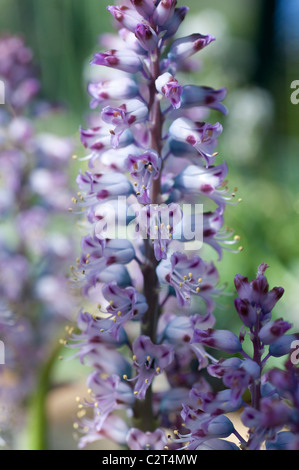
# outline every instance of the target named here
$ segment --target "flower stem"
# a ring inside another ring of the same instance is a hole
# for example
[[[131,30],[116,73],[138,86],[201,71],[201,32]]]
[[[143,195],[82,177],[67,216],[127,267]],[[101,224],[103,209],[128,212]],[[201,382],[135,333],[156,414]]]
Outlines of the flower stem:
[[[148,304],[148,311],[144,318],[142,329],[142,334],[149,336],[152,342],[155,343],[156,339],[158,320],[161,313],[161,308],[159,304],[159,292],[158,288],[159,284],[156,272],[158,263],[155,257],[154,250],[151,244],[150,240],[145,240],[146,263],[143,269],[144,283],[144,294]],[[156,89],[155,82],[160,74],[160,68],[159,64],[160,56],[158,49],[153,56],[151,67],[152,76],[149,86],[150,97],[149,106],[151,141],[151,146],[161,157],[162,147],[162,138],[163,116],[161,110],[160,102]],[[152,389],[150,386],[145,397],[145,403],[135,405],[135,416],[139,423],[139,427],[145,431],[154,431],[156,428],[156,421],[153,410],[152,395]],[[161,200],[161,176],[153,184],[151,199],[153,204],[158,204]]]
[[[262,355],[263,349],[258,335],[261,327],[260,324],[260,318],[258,314],[254,330],[253,339],[252,338],[254,352],[253,356],[253,360],[259,365],[260,369],[260,376],[262,372]],[[252,398],[252,404],[253,408],[259,410],[261,395],[261,384],[260,380],[256,380],[253,385]]]
[[[47,438],[47,422],[46,401],[50,386],[51,378],[54,366],[55,366],[59,352],[61,349],[61,345],[53,350],[44,366],[41,370],[35,392],[31,398],[31,401],[29,407],[27,434],[28,439],[27,450],[47,450],[48,445]]]

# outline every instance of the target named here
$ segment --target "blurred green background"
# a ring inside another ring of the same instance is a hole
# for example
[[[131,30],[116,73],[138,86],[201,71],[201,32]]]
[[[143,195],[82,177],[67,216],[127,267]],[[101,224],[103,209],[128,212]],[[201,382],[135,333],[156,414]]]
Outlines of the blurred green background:
[[[199,72],[188,78],[189,83],[219,88],[225,86],[229,89],[225,103],[230,110],[226,118],[212,111],[209,122],[221,121],[225,129],[220,139],[218,163],[225,159],[229,167],[229,189],[238,188],[237,198],[242,198],[242,203],[227,207],[226,222],[241,238],[244,249],[240,254],[225,253],[222,262],[218,264],[222,281],[228,283],[228,292],[233,292],[233,277],[238,273],[254,278],[260,262],[265,262],[272,268],[267,271],[270,286],[282,285],[286,292],[275,315],[287,317],[298,331],[299,247],[299,106],[291,103],[291,83],[299,78],[299,0],[187,0],[178,3],[191,7],[181,31],[181,36],[197,32],[214,35],[218,40],[201,53],[202,66]],[[106,11],[106,1],[100,0],[0,0],[0,32],[18,33],[24,36],[28,45],[33,49],[40,72],[43,95],[47,100],[61,102],[66,105],[68,111],[47,124],[52,130],[62,135],[74,134],[79,140],[78,129],[88,112],[89,98],[86,91],[86,71],[93,52],[100,49],[97,45],[99,35],[112,29],[111,15]],[[217,316],[218,328],[231,326],[237,333],[240,325],[232,309],[232,299],[226,297],[224,308]],[[59,373],[65,377],[66,368]]]
[[[187,0],[181,3],[191,8],[180,35],[199,31],[204,34],[213,34],[218,40],[201,53],[203,65],[199,73],[190,78],[190,83],[219,87],[226,86],[229,92],[226,101],[229,111],[228,117],[212,114],[210,121],[220,120],[224,127],[224,132],[220,140],[220,154],[229,164],[229,188],[238,187],[237,196],[244,201],[236,207],[228,207],[226,221],[242,238],[243,252],[237,256],[225,252],[224,260],[219,266],[222,278],[232,288],[234,275],[239,272],[253,278],[259,264],[264,260],[271,268],[268,273],[270,283],[283,285],[287,291],[281,308],[299,327],[299,317],[297,313],[297,281],[299,273],[299,184],[298,140],[299,106],[291,103],[291,82],[299,79],[299,35],[298,30],[299,0],[201,0]],[[88,111],[88,98],[84,73],[95,50],[99,50],[97,44],[99,35],[112,29],[111,15],[106,11],[106,1],[100,0],[0,0],[0,31],[22,34],[33,51],[40,70],[43,94],[49,100],[61,102],[67,106],[68,112],[51,124],[56,132],[76,134]]]

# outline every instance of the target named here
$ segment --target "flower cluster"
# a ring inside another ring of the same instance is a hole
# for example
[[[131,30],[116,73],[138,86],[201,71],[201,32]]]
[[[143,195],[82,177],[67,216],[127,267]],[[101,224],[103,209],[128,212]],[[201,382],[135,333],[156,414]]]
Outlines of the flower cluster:
[[[235,355],[218,360],[213,359],[207,369],[211,377],[220,379],[223,385],[218,392],[201,390],[196,387],[192,388],[189,397],[194,402],[184,404],[182,413],[183,427],[175,431],[176,437],[174,441],[176,445],[187,442],[188,449],[240,450],[258,450],[266,448],[268,450],[298,450],[298,385],[299,387],[297,361],[292,360],[293,349],[298,345],[298,335],[287,333],[293,327],[288,321],[273,318],[272,310],[285,291],[278,286],[270,291],[265,272],[268,266],[263,263],[259,267],[256,279],[251,282],[245,277],[238,274],[235,278],[235,285],[238,295],[235,301],[236,310],[243,323],[239,336],[227,330],[207,329],[209,330],[195,329],[191,343],[211,348]],[[248,429],[248,436],[241,436],[227,415],[233,412],[240,412],[242,422]],[[284,369],[266,367],[270,358],[278,358],[289,355]],[[224,442],[219,438],[226,438],[234,434],[239,442],[239,446],[229,441]],[[246,341],[247,334],[249,338],[250,348]]]
[[[57,335],[66,319],[70,317],[76,301],[68,290],[66,275],[72,252],[71,232],[61,228],[66,206],[71,197],[71,193],[68,178],[68,166],[74,145],[73,139],[59,137],[49,133],[36,133],[34,118],[44,119],[48,116],[51,106],[37,100],[39,83],[35,75],[31,50],[27,48],[21,38],[13,36],[0,37],[0,78],[5,86],[5,105],[0,106],[0,221],[1,225],[0,246],[0,337],[5,346],[5,366],[1,368],[1,401],[5,406],[7,412],[10,407],[15,417],[10,416],[6,422],[1,422],[1,430],[12,431],[10,423],[22,414],[18,412],[18,407],[35,390],[38,371],[51,352],[53,344],[57,347]]]
[[[184,72],[190,70],[190,58],[214,41],[214,37],[197,33],[178,39],[176,34],[188,11],[186,7],[177,6],[177,0],[130,0],[107,8],[113,17],[119,35],[105,36],[102,42],[111,44],[109,50],[95,54],[91,64],[106,67],[105,81],[89,83],[93,126],[80,129],[82,143],[88,153],[80,159],[88,163],[88,168],[78,174],[77,181],[79,190],[70,211],[81,216],[90,229],[82,238],[80,255],[73,270],[73,280],[80,286],[89,306],[88,311],[81,310],[78,319],[79,332],[71,336],[71,347],[79,350],[74,354],[95,370],[88,379],[89,398],[78,399],[80,409],[74,427],[82,435],[78,444],[82,447],[95,440],[113,436],[113,440],[132,449],[163,449],[167,442],[165,430],[182,422],[181,414],[182,402],[191,407],[193,399],[188,396],[193,386],[206,391],[208,386],[201,372],[210,362],[204,344],[193,340],[199,331],[208,336],[215,324],[213,313],[216,297],[222,292],[217,268],[212,260],[206,261],[191,246],[190,241],[197,241],[195,229],[198,221],[195,204],[204,205],[200,228],[201,242],[214,248],[220,260],[224,249],[239,252],[229,246],[238,243],[240,239],[224,229],[224,214],[227,204],[234,204],[235,191],[229,192],[226,180],[228,169],[226,162],[216,163],[218,139],[223,130],[219,122],[212,124],[203,121],[211,109],[226,114],[226,109],[222,102],[226,95],[226,89],[215,90],[209,87],[182,84]],[[117,410],[126,408],[128,421]],[[205,429],[214,429],[216,423],[203,424]],[[111,237],[109,226],[119,226]],[[119,198],[126,201],[121,207],[118,203]],[[184,210],[185,203],[191,210]]]

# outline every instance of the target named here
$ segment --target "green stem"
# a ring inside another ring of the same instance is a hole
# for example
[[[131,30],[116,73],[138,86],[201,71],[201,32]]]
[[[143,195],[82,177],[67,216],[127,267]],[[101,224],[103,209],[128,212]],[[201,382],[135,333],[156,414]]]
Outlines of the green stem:
[[[47,450],[48,444],[47,427],[48,420],[46,408],[46,403],[48,394],[50,387],[53,369],[56,363],[61,346],[54,349],[45,365],[41,369],[37,384],[36,389],[31,398],[29,406],[27,434],[27,450]]]

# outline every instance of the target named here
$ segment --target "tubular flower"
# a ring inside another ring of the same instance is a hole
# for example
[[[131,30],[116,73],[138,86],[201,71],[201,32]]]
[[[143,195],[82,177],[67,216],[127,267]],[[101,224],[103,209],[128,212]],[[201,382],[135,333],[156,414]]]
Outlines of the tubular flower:
[[[133,379],[137,381],[134,388],[134,395],[139,399],[143,400],[147,390],[150,386],[155,376],[160,375],[167,366],[172,362],[173,356],[173,346],[164,344],[158,345],[153,344],[149,337],[142,335],[133,342],[133,356],[134,366],[137,372],[137,376]]]
[[[103,291],[103,296],[109,303],[107,309],[107,313],[110,314],[111,325],[108,329],[114,338],[118,340],[120,327],[130,320],[139,320],[146,313],[148,306],[143,295],[137,291],[132,287],[127,287],[122,289],[114,282],[104,286]],[[107,326],[107,322],[106,320],[103,321],[104,331]]]
[[[102,103],[106,101],[113,100],[125,100],[138,97],[139,92],[138,85],[133,79],[125,77],[124,76],[120,85],[119,80],[109,80],[97,83],[89,83],[88,90],[92,98],[90,105],[92,109],[96,108]]]
[[[131,175],[135,181],[134,186],[135,186],[137,198],[140,203],[145,204],[149,204],[151,201],[150,194],[152,186],[154,180],[158,179],[160,173],[161,165],[161,160],[157,153],[153,151],[149,151],[139,155],[129,155],[127,159],[126,165]]]
[[[178,303],[182,307],[191,305],[191,296],[200,296],[205,302],[210,313],[214,305],[213,296],[220,291],[215,288],[219,278],[217,270],[213,263],[206,263],[199,257],[188,259],[186,255],[179,253],[174,253],[168,261],[161,262],[157,270],[160,279],[162,283],[166,283],[173,287],[175,291]]]
[[[209,165],[209,159],[214,156],[214,152],[218,143],[217,137],[222,133],[222,128],[221,124],[217,123],[214,125],[207,123],[196,123],[186,118],[177,118],[171,126],[169,130],[171,137],[176,140],[187,143],[195,148],[202,156]]]
[[[126,104],[121,105],[119,108],[115,108],[108,106],[103,109],[102,114],[102,118],[104,122],[108,124],[112,124],[115,128],[109,130],[111,137],[111,142],[114,148],[117,148],[119,145],[119,140],[124,131],[132,126],[136,125],[137,123],[142,122],[147,118],[148,113],[148,109],[146,105],[140,100],[136,99],[137,100],[131,100]]]
[[[171,104],[174,109],[179,109],[181,105],[182,88],[177,80],[170,74],[166,72],[162,75],[156,80],[156,87],[157,91],[170,100]]]

